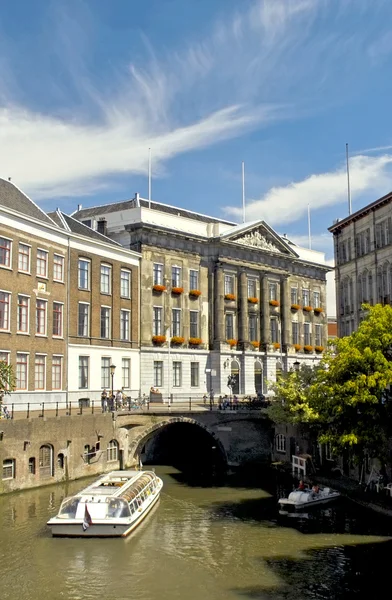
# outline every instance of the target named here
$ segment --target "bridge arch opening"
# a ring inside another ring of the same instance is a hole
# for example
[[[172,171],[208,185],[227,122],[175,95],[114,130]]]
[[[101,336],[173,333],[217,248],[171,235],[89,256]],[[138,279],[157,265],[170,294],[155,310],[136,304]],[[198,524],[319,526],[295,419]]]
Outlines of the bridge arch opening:
[[[226,453],[220,441],[209,431],[195,422],[177,421],[160,426],[149,432],[138,442],[134,456],[140,458],[143,464],[166,465],[172,466],[183,472],[202,473],[210,473],[224,470],[227,464]]]

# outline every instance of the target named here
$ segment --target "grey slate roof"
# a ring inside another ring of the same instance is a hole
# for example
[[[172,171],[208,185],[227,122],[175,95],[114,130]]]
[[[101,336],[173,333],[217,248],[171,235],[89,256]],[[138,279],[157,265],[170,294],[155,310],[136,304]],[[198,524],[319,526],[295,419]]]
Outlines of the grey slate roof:
[[[90,228],[71,216],[68,215],[58,210],[52,213],[49,213],[50,217],[55,221],[57,225],[63,229],[67,228],[71,232],[88,238],[106,243],[113,245],[117,247],[121,247],[121,245],[108,237]]]
[[[53,220],[29,198],[11,182],[0,178],[0,206],[11,209],[24,215],[30,217],[48,224],[54,225]]]
[[[83,220],[91,217],[114,212],[132,209],[138,206],[136,198],[130,200],[113,203],[99,206],[86,208],[79,211],[76,211],[72,214],[79,220]],[[229,225],[235,225],[235,223],[217,218],[208,216],[188,210],[161,203],[151,201],[150,205],[152,209],[165,213],[180,216],[198,221],[210,223],[213,222],[223,223]],[[149,205],[149,201],[145,199],[139,198],[139,205],[147,209]]]

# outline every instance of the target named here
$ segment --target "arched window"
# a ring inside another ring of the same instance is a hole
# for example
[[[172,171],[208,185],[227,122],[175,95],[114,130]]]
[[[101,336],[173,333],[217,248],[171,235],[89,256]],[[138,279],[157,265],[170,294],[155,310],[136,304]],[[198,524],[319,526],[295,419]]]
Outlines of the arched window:
[[[39,455],[39,472],[41,477],[50,477],[54,475],[53,468],[53,448],[50,444],[40,446]]]
[[[256,393],[256,394],[263,393],[263,378],[262,365],[260,361],[255,361],[254,366],[254,385]]]
[[[109,443],[107,449],[107,461],[109,462],[113,462],[118,460],[118,450],[119,446],[117,441],[113,439]]]
[[[275,438],[275,448],[277,452],[285,453],[286,451],[286,437],[282,434],[277,434]]]
[[[59,453],[57,457],[57,462],[58,466],[60,469],[64,469],[64,455],[63,453]]]

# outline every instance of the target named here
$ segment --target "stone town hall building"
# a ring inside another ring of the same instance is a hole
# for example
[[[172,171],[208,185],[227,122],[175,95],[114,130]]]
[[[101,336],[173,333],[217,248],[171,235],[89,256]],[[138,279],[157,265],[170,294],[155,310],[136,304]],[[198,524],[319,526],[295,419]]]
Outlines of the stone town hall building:
[[[327,342],[326,293],[326,274],[329,269],[323,262],[323,254],[299,248],[275,232],[262,220],[241,225],[156,202],[149,202],[136,194],[135,199],[84,209],[80,206],[72,216],[86,225],[118,242],[125,248],[141,253],[140,282],[140,385],[142,393],[148,393],[152,385],[164,393],[176,396],[204,393],[212,389],[215,394],[229,393],[228,378],[232,374],[235,380],[234,393],[252,394],[256,391],[268,392],[268,382],[275,380],[279,371],[292,368],[295,362],[311,362],[318,359]]]

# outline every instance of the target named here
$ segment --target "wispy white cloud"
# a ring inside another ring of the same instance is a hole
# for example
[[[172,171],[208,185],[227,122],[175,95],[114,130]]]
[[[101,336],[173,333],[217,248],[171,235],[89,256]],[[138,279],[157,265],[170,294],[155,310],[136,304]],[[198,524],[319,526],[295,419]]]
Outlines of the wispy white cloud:
[[[318,174],[314,174],[301,181],[291,183],[285,186],[273,187],[259,199],[255,199],[248,202],[246,208],[247,220],[263,219],[272,225],[278,225],[295,222],[302,218],[306,215],[308,205],[310,205],[312,212],[347,201],[347,180],[346,165],[341,164],[333,171]],[[386,154],[378,157],[370,157],[362,155],[352,157],[350,161],[350,181],[353,202],[357,198],[371,193],[373,199],[379,194],[383,194],[392,187],[392,155]],[[240,218],[242,213],[241,208],[226,206],[225,211],[230,215]]]
[[[81,57],[87,46],[86,39],[75,53],[75,17],[69,19],[62,9],[53,47],[63,44],[65,64],[62,74],[69,73],[72,91],[78,94],[79,106],[70,107],[67,98],[59,105],[58,95],[53,110],[48,111],[52,89],[67,89],[64,80],[42,83],[39,90],[45,89],[45,104],[36,96],[28,103],[29,77],[23,79],[23,94],[18,99],[18,81],[11,92],[4,85],[0,91],[0,167],[3,177],[11,176],[15,182],[36,198],[48,198],[92,193],[116,175],[146,173],[148,148],[153,148],[154,172],[162,172],[167,161],[178,154],[199,149],[242,134],[252,128],[266,126],[276,121],[301,115],[328,101],[332,89],[359,69],[365,69],[370,60],[367,50],[374,26],[374,4],[384,0],[361,0],[361,10],[366,12],[366,29],[359,31],[347,18],[357,0],[332,1],[320,0],[254,0],[248,7],[216,23],[202,39],[190,41],[158,58],[145,38],[145,61],[132,64],[120,77],[121,67],[116,65],[110,82],[107,74],[100,79],[91,79]],[[339,172],[327,178],[332,188],[339,187],[340,176]],[[310,178],[305,187],[309,192],[320,187]],[[12,72],[12,65],[0,62],[0,71]],[[271,197],[281,196],[283,187],[270,192]],[[261,201],[268,214],[269,196]],[[287,220],[291,220],[290,211],[285,210]],[[259,212],[255,202],[251,211]],[[35,73],[31,73],[31,81],[35,81]],[[335,13],[336,2],[341,10]],[[94,26],[93,18],[88,30]]]

